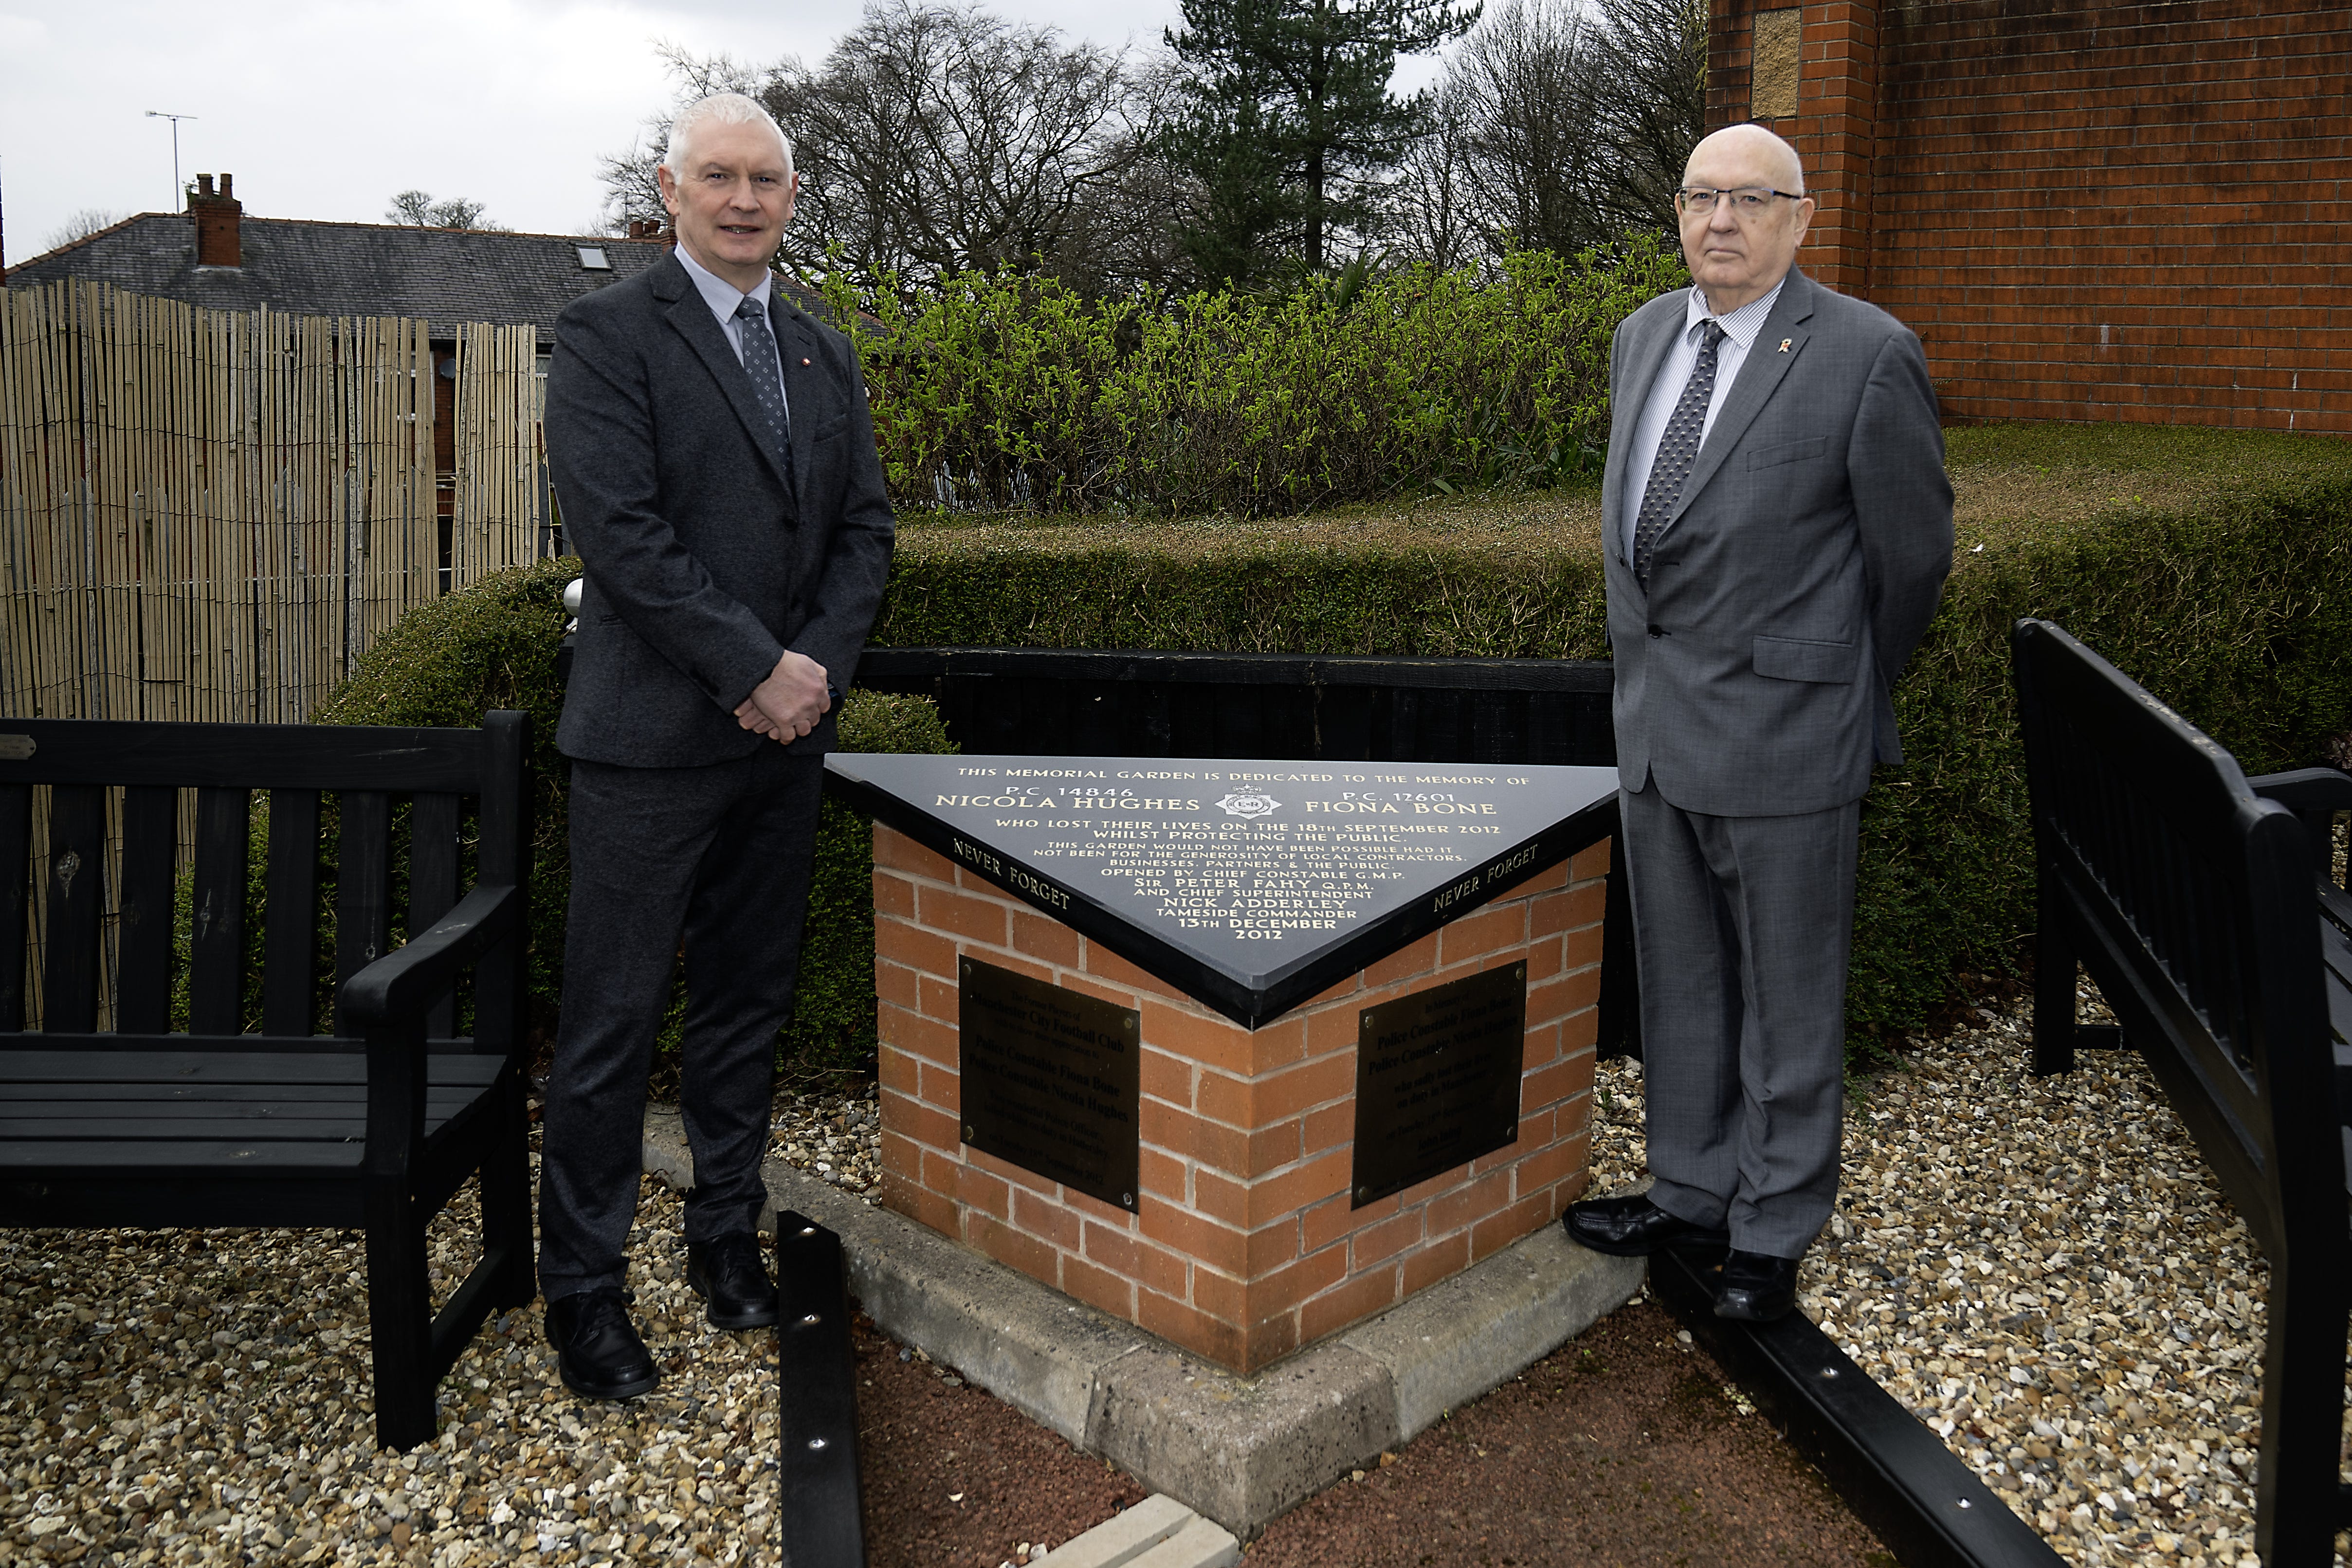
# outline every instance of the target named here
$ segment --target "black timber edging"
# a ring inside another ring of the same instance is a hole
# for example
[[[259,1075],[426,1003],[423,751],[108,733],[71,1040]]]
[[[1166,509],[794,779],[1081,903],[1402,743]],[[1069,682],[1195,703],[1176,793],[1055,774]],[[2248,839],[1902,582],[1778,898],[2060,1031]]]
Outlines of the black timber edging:
[[[863,1568],[866,1562],[858,1458],[855,1365],[844,1255],[837,1234],[789,1209],[778,1215],[775,1248],[781,1307],[778,1330],[781,1528],[784,1568]]]
[[[1718,1319],[1713,1310],[1719,1262],[1667,1249],[1650,1258],[1650,1280],[1659,1298],[1764,1413],[1827,1477],[1839,1496],[1907,1568],[2060,1568],[2064,1560],[2027,1523],[2019,1518],[1934,1434],[1799,1311],[1765,1325]]]

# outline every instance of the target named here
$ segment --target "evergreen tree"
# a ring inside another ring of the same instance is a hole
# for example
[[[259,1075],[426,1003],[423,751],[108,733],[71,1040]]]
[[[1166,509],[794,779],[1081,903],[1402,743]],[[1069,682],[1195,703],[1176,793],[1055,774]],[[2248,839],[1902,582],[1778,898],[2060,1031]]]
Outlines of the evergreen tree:
[[[1183,228],[1184,247],[1206,275],[1244,282],[1263,269],[1272,249],[1293,247],[1311,271],[1325,269],[1327,239],[1335,227],[1362,227],[1371,219],[1380,177],[1399,163],[1429,124],[1428,94],[1401,100],[1388,90],[1397,58],[1433,48],[1475,24],[1481,6],[1438,0],[1182,0],[1183,27],[1165,38],[1188,70],[1186,110],[1169,138],[1169,152],[1198,182],[1202,210]]]

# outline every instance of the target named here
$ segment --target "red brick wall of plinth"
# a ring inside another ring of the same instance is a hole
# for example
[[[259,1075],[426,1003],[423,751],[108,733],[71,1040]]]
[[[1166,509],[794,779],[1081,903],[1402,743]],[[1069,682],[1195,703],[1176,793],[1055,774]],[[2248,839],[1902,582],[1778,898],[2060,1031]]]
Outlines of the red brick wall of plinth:
[[[1390,957],[1261,1029],[1248,1031],[887,826],[876,826],[874,855],[885,1204],[945,1235],[1225,1367],[1247,1373],[1454,1273],[1553,1220],[1586,1184],[1607,845],[1599,846]],[[1141,1011],[1140,1191],[1132,1215],[961,1143],[957,961],[969,956]],[[1521,960],[1529,970],[1519,1138],[1515,1144],[1358,1210],[1349,1206],[1358,1012],[1369,1005]]]
[[[1800,262],[1819,280],[1882,306],[1921,334],[1946,417],[2190,423],[2352,435],[2352,120],[2344,104],[2352,68],[2352,8],[2326,0],[2153,0],[2094,5],[2068,0],[1920,0],[1902,7],[1843,1],[1803,5],[1798,114],[1765,121],[1799,146],[1822,207]],[[1712,0],[1709,125],[1749,119],[1752,19],[1770,0]]]

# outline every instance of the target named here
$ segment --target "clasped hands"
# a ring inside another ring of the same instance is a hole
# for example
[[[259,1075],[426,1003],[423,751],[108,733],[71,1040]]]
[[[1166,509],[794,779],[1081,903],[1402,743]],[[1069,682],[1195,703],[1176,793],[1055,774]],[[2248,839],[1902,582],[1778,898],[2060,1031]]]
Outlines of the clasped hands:
[[[804,656],[785,649],[772,671],[734,711],[741,727],[772,738],[787,744],[810,733],[831,706],[826,668]]]

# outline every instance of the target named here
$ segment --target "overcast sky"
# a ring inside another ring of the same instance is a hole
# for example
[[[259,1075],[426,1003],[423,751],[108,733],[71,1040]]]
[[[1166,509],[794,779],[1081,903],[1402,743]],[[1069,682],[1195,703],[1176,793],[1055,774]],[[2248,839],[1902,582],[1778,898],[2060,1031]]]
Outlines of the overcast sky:
[[[171,127],[145,110],[197,115],[179,127],[181,175],[229,171],[249,215],[379,222],[394,193],[411,188],[482,201],[491,218],[522,231],[579,233],[598,213],[597,154],[627,147],[646,114],[667,103],[670,89],[652,47],[656,39],[762,63],[790,53],[816,61],[859,15],[858,0],[245,0],[205,6],[179,0],[0,0],[0,184],[7,261],[29,259],[75,212],[96,207],[118,215],[174,208]],[[998,0],[998,12],[1113,45],[1154,42],[1178,11],[1176,0]]]

